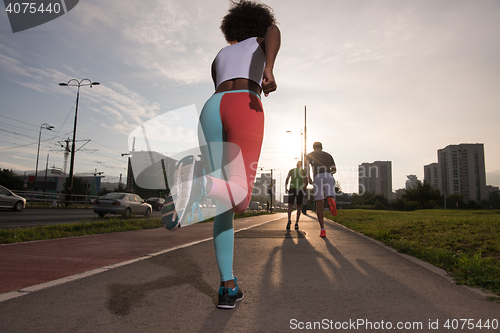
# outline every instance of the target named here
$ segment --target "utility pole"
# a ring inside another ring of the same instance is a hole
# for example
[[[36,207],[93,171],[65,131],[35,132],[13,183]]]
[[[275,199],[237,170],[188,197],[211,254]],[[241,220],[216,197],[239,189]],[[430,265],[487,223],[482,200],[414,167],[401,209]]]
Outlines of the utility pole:
[[[271,169],[271,173],[270,188],[270,211],[272,214],[273,210],[273,169]]]
[[[47,181],[48,164],[49,158],[49,154],[47,154],[46,166],[45,173],[44,183],[43,192],[45,193]]]
[[[68,206],[70,202],[72,192],[74,192],[73,186],[74,174],[75,148],[76,135],[77,125],[78,109],[79,101],[79,95],[80,87],[87,86],[91,87],[97,85],[101,84],[98,82],[93,82],[88,79],[76,80],[78,79],[72,79],[65,83],[59,83],[60,86],[72,86],[77,87],[76,104],[75,109],[75,113],[73,131],[73,136],[71,153],[70,170],[69,176],[66,185],[66,191],[67,199],[66,206]],[[82,82],[86,81],[86,83]]]
[[[304,158],[304,164],[305,164],[307,152],[307,129],[306,123],[307,115],[306,117],[307,110],[306,112],[306,107],[305,105],[304,116]],[[304,168],[304,165],[303,166]]]
[[[307,128],[306,124],[307,118],[307,110],[305,105],[304,110],[304,147],[303,166],[302,166],[305,170],[306,166],[308,168],[306,157],[307,155]],[[302,213],[306,215],[307,209],[307,205],[309,198],[308,192],[307,189],[307,185],[304,190],[306,199],[306,201],[302,206]]]

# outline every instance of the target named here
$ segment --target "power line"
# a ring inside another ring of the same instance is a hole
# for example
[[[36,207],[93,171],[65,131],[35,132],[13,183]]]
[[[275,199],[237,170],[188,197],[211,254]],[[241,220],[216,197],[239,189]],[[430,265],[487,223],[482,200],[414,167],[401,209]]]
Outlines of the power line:
[[[27,137],[31,139],[36,139],[36,136],[31,136],[21,133],[7,130],[0,128],[0,131],[7,133],[17,135],[15,136],[17,139],[17,136],[22,136]]]
[[[37,142],[35,142],[27,144],[17,146],[6,148],[0,148],[0,151],[2,151],[14,149],[20,148],[32,145],[34,145],[38,144],[38,140]],[[43,142],[51,140],[52,139],[46,139],[44,140],[40,141]],[[1,140],[0,141],[8,143],[11,143]]]
[[[37,134],[40,127],[40,126],[32,124],[6,116],[0,114],[0,118],[1,117],[14,121],[31,126],[35,127],[37,129],[35,130],[34,130],[26,128],[11,124],[9,124],[1,122],[0,124],[2,124],[6,125],[10,127],[16,127],[24,131],[27,131],[31,133],[35,132],[35,135],[31,136],[29,134],[13,132],[14,131],[4,130],[0,129],[0,131],[1,131],[9,133],[16,135],[15,138],[17,138],[17,135],[23,136],[21,138],[26,140],[33,139],[37,140]],[[13,147],[2,149],[0,149],[0,151],[5,150],[24,147],[32,145],[32,143],[28,144],[22,145],[20,145]],[[43,140],[39,142],[48,142],[48,144],[52,143],[53,139],[57,138],[57,133],[55,136],[47,140]],[[9,142],[7,143],[14,144],[16,143]],[[48,148],[47,147],[46,145],[44,149]]]
[[[2,122],[0,122],[0,124],[2,124],[8,126],[10,128],[14,127],[22,130],[30,132],[30,133],[34,131],[35,130],[24,128],[26,127],[23,127],[11,124]]]
[[[22,121],[12,118],[2,115],[0,115],[0,117],[6,118],[10,120],[16,121],[22,123],[32,126],[36,128],[40,128],[39,127],[38,125],[35,125]]]

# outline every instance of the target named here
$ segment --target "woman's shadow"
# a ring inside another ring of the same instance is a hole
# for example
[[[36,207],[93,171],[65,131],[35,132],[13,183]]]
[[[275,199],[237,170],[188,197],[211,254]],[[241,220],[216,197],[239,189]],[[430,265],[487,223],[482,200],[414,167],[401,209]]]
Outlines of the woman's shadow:
[[[158,290],[181,286],[187,284],[209,297],[215,305],[217,303],[216,290],[204,281],[202,272],[187,249],[180,249],[175,251],[175,255],[165,255],[151,258],[150,261],[166,268],[173,273],[152,281],[134,284],[120,283],[114,283],[109,286],[110,296],[106,306],[111,312],[119,316],[125,316],[129,314],[132,308],[142,300],[147,294]]]

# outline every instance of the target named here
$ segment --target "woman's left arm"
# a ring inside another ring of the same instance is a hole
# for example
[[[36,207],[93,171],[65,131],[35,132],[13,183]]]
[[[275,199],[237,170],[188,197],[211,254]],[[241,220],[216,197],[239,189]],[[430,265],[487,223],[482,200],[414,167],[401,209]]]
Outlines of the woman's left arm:
[[[211,73],[212,79],[216,90],[217,87],[216,84],[216,72],[215,59],[212,63],[211,69]]]
[[[267,30],[264,40],[266,59],[266,64],[263,75],[263,80],[262,87],[266,98],[269,94],[277,89],[277,85],[274,77],[273,70],[275,62],[278,52],[280,48],[281,40],[281,36],[279,28],[273,24]]]

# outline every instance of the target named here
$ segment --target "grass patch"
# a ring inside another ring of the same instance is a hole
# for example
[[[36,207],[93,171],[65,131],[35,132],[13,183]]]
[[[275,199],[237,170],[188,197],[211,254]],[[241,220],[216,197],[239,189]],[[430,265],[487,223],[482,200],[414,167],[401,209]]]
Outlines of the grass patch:
[[[33,227],[6,229],[0,229],[0,244],[14,243],[41,240],[92,235],[133,230],[148,229],[157,228],[162,226],[160,219],[125,219],[118,217],[113,218],[94,220],[86,222],[51,225],[38,225]]]
[[[422,210],[410,212],[370,210],[339,210],[338,214],[334,219],[327,211],[325,216],[347,227],[380,241],[397,250],[430,263],[447,271],[457,283],[486,289],[500,295],[500,211],[496,210]]]
[[[119,217],[113,217],[111,218],[97,219],[89,221],[85,221],[78,223],[72,223],[52,225],[46,225],[40,224],[34,227],[4,229],[0,229],[0,244],[4,244],[43,240],[92,235],[135,230],[148,229],[152,229],[162,227],[161,219],[156,218],[131,218],[127,219]],[[244,212],[246,213],[235,215],[235,219],[260,215],[264,215],[269,213]],[[213,217],[200,223],[213,221]]]

